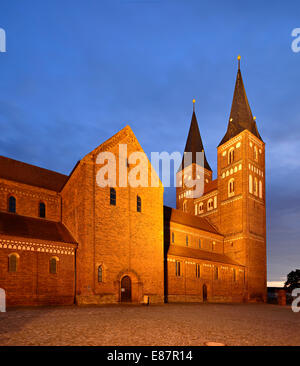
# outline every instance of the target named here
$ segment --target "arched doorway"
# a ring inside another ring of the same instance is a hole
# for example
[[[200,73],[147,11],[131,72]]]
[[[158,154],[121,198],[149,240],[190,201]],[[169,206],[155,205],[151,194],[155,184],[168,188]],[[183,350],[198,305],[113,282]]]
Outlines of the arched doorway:
[[[131,296],[131,280],[129,276],[124,276],[121,281],[121,302],[131,302],[132,297]]]
[[[205,283],[203,286],[203,302],[206,302],[207,300],[207,287]]]

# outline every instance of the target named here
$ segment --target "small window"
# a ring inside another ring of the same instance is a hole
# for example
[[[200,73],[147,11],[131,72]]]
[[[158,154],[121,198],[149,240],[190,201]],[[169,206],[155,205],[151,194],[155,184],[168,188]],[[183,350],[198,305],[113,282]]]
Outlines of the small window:
[[[141,212],[142,208],[142,204],[141,197],[139,196],[137,196],[137,212]]]
[[[228,164],[230,164],[234,162],[234,148],[233,148],[229,150],[228,157]]]
[[[253,179],[251,173],[249,176],[249,193],[251,193],[252,195],[253,191]]]
[[[207,210],[210,211],[208,210],[213,210],[213,199],[209,199],[207,205]]]
[[[236,282],[236,270],[234,267],[233,272],[233,281]]]
[[[199,214],[203,213],[203,209],[204,211],[203,207],[203,203],[202,201],[199,205]]]
[[[176,266],[175,270],[176,268],[176,276],[181,276],[181,268],[180,264],[182,264],[178,261],[176,261],[175,266]]]
[[[172,242],[173,244],[175,240],[175,236],[173,231],[172,233]]]
[[[199,245],[200,250],[202,247],[202,243],[200,238],[198,243]]]
[[[254,179],[254,195],[256,195],[257,197],[258,193],[258,181],[256,177]]]
[[[10,196],[8,202],[8,206],[9,212],[14,213],[16,213],[16,198],[14,196]]]
[[[234,179],[231,179],[228,183],[228,195],[229,197],[234,195],[235,193],[235,186]]]
[[[45,203],[41,202],[40,201],[39,208],[39,217],[44,218],[46,217],[46,208]]]
[[[214,279],[217,280],[219,279],[219,269],[220,268],[216,267],[214,269]]]
[[[189,242],[188,235],[186,235],[186,246],[188,246]]]
[[[263,198],[262,189],[262,181],[259,181],[259,198],[262,199]]]
[[[57,258],[53,257],[52,259],[51,257],[49,264],[49,268],[50,274],[56,274],[57,272]]]
[[[184,201],[183,206],[183,211],[186,212],[187,212],[187,203],[188,202]]]
[[[196,277],[199,278],[200,278],[200,264],[196,264]]]
[[[98,280],[99,284],[101,282],[103,282],[103,269],[101,264],[98,268]]]
[[[18,254],[13,253],[8,256],[8,271],[11,272],[17,272],[17,271],[19,256]]]
[[[116,190],[114,188],[110,188],[110,205],[116,205]]]
[[[258,151],[257,146],[254,146],[254,160],[257,161],[258,161]]]

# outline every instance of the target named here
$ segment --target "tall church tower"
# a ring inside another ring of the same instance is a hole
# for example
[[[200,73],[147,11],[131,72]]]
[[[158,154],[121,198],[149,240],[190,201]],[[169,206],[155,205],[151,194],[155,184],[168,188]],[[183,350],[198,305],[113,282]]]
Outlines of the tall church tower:
[[[217,149],[218,155],[218,191],[219,213],[219,230],[224,236],[224,253],[241,264],[245,266],[245,301],[266,300],[266,226],[265,203],[265,145],[257,129],[256,120],[253,116],[248,102],[240,68],[240,56],[238,56],[238,69],[232,105],[227,130]]]
[[[194,214],[194,201],[192,198],[192,188],[185,184],[185,181],[199,179],[203,179],[203,189],[212,179],[212,171],[206,157],[202,140],[200,133],[195,111],[195,98],[193,101],[193,112],[183,157],[181,165],[176,176],[177,181],[176,196],[176,206],[177,208],[189,213]],[[203,163],[197,161],[197,152],[203,152]],[[186,153],[190,153],[190,159],[188,159]],[[180,186],[177,182],[181,182]]]

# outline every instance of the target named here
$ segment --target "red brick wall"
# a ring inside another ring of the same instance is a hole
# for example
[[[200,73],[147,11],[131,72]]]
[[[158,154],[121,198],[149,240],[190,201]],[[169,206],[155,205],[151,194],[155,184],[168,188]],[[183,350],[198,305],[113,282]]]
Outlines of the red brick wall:
[[[7,302],[7,306],[32,305],[59,305],[72,304],[74,300],[74,246],[58,243],[35,241],[19,238],[9,238],[0,237],[0,288],[4,288],[6,292]],[[13,253],[17,253],[19,256],[17,272],[8,272],[8,256]],[[49,260],[54,256],[58,258],[57,274],[50,274],[49,267]],[[54,246],[60,253],[50,253],[45,251],[49,249],[49,245]],[[8,245],[17,247],[8,249]],[[61,253],[65,251],[69,252],[69,254]]]
[[[128,144],[128,153],[142,150],[130,128],[126,127],[103,145],[89,154],[83,159],[62,191],[63,203],[63,221],[77,240],[79,244],[77,256],[77,303],[103,303],[120,301],[120,280],[125,275],[129,275],[132,281],[132,300],[138,302],[143,301],[143,295],[150,295],[150,302],[163,302],[163,282],[163,188],[161,184],[156,188],[116,188],[117,200],[116,206],[110,205],[110,195],[109,188],[100,188],[96,183],[96,175],[100,167],[96,162],[99,151],[111,151],[117,156],[117,168],[119,164],[118,158],[119,143]],[[138,213],[136,209],[136,198],[138,194],[142,200],[142,212]],[[98,265],[103,265],[103,282],[98,282]],[[149,168],[149,178],[151,172]]]
[[[220,302],[243,301],[244,291],[244,267],[235,266],[212,262],[189,258],[174,256],[168,256],[168,302],[174,302],[189,301],[199,302],[203,301],[203,285],[207,285],[208,295],[207,301],[212,302]],[[176,261],[181,262],[181,276],[176,276],[175,265]],[[214,279],[214,268],[219,267],[219,279]],[[200,265],[200,278],[196,278],[196,263]],[[236,268],[236,282],[233,278],[233,268]]]
[[[28,216],[33,217],[39,217],[39,203],[44,202],[46,206],[46,219],[56,221],[60,221],[61,217],[61,199],[59,194],[55,192],[48,190],[23,184],[5,180],[0,178],[0,211],[8,212],[8,198],[13,195],[16,199],[16,213],[20,215]]]

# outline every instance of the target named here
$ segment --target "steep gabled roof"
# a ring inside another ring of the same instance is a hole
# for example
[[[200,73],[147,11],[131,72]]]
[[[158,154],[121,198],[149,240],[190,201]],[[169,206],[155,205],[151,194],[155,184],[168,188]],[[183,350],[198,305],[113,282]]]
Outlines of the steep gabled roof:
[[[25,163],[5,157],[0,156],[0,178],[1,178],[29,185],[47,189],[54,191],[59,192],[64,184],[68,178],[68,176],[49,170]]]
[[[176,209],[166,206],[164,206],[164,222],[166,226],[169,222],[173,222],[181,224],[188,226],[205,231],[209,232],[214,234],[221,235],[205,218],[189,214],[178,209]]]
[[[211,169],[207,160],[199,128],[195,112],[195,110],[193,110],[193,112],[189,131],[188,136],[185,147],[184,152],[191,152],[192,154],[192,163],[196,163],[196,153],[199,152],[204,152],[204,168],[211,171]],[[182,163],[179,169],[180,171],[184,165],[184,157],[183,155]]]
[[[225,135],[218,146],[223,144],[241,132],[246,129],[248,130],[261,140],[262,139],[258,131],[257,126],[252,114],[247,97],[242,77],[240,66],[238,69],[233,98],[227,131]]]
[[[72,236],[67,229],[63,224],[59,222],[55,222],[43,219],[23,216],[11,213],[0,212],[0,234],[5,235],[17,237],[37,239],[50,241],[70,243],[76,243],[75,239]]]

